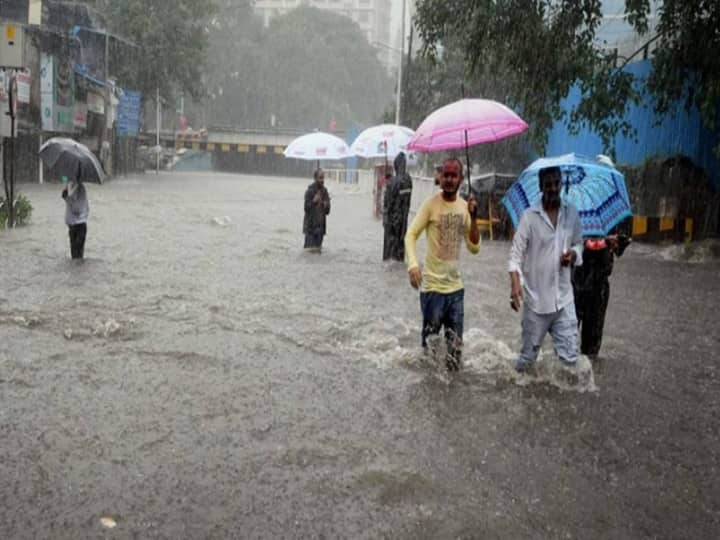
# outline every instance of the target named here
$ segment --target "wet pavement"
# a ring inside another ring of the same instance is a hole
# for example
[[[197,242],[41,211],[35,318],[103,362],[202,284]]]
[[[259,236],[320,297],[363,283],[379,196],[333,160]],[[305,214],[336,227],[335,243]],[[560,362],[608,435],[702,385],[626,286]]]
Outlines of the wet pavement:
[[[477,257],[464,257],[466,367],[450,378],[419,355],[419,303],[401,264],[381,262],[382,229],[371,213],[371,197],[344,185],[328,184],[333,205],[322,255],[302,253],[302,197],[309,180],[214,174],[168,174],[139,176],[88,186],[91,208],[84,262],[71,261],[59,185],[21,185],[35,207],[32,226],[0,233],[0,538],[716,538],[720,536],[720,396],[718,299],[720,295],[720,264],[716,258],[692,263],[669,260],[662,250],[635,244],[616,262],[601,359],[591,372],[587,360],[578,384],[559,379],[547,340],[539,378],[516,378],[509,366],[519,345],[520,319],[508,306],[507,242],[486,242]]]

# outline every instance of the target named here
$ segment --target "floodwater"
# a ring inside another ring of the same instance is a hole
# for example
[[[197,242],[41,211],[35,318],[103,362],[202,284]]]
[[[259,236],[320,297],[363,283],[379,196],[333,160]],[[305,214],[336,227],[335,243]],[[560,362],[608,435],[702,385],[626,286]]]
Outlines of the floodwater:
[[[558,379],[548,342],[537,378],[516,378],[509,366],[519,345],[520,319],[508,306],[507,242],[485,243],[477,257],[464,257],[466,350],[464,371],[451,378],[419,354],[420,305],[402,264],[381,262],[381,225],[372,217],[370,196],[343,185],[329,184],[333,205],[322,255],[302,253],[302,197],[309,180],[213,174],[167,174],[132,177],[88,186],[91,208],[85,262],[71,261],[59,185],[20,186],[35,206],[32,225],[0,234],[0,538],[19,538],[717,538],[720,534],[720,396],[718,299],[720,295],[720,263],[712,258],[696,264],[665,259],[656,249],[634,244],[616,264],[601,361],[592,368],[585,358],[578,382]]]

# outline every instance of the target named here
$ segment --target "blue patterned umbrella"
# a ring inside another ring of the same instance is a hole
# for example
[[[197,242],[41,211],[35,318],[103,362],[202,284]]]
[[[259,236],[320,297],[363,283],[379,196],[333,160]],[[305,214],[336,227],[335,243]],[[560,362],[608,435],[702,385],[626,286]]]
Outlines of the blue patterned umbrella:
[[[539,184],[539,170],[546,167],[559,166],[562,172],[562,199],[578,209],[584,236],[605,236],[622,220],[632,215],[631,208],[623,174],[614,168],[587,157],[572,153],[565,155],[538,159],[522,172],[517,181],[510,187],[502,201],[510,216],[516,229],[521,215],[525,209],[539,202],[542,196]]]

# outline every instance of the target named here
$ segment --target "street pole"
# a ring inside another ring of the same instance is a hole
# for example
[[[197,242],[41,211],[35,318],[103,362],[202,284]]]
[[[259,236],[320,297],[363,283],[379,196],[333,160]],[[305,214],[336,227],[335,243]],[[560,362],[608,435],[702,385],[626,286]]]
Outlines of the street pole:
[[[156,174],[159,174],[160,162],[160,129],[161,119],[160,102],[160,98],[159,85],[156,89]]]
[[[112,162],[110,142],[110,137],[108,136],[108,132],[113,126],[108,127],[108,120],[109,120],[112,108],[111,91],[109,83],[109,38],[107,30],[105,30],[105,53],[104,72],[106,90],[105,95],[106,104],[105,105],[105,123],[100,151],[100,154],[106,156],[105,163],[102,164],[106,169],[106,173],[110,176],[112,169]],[[107,149],[102,149],[106,142],[108,146]]]
[[[401,36],[400,51],[400,56],[398,68],[398,72],[396,94],[395,122],[396,126],[400,124],[400,115],[402,83],[402,71],[404,54],[405,38],[405,28],[406,6],[406,0],[402,0]]]

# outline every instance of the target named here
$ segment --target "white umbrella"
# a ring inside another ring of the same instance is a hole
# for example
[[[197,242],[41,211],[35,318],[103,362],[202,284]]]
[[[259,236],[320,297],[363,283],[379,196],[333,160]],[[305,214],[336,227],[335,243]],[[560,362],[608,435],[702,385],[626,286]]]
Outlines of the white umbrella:
[[[293,140],[287,147],[284,152],[284,157],[306,160],[338,160],[352,157],[354,155],[346,143],[340,138],[328,133],[320,132],[314,132],[299,137]]]
[[[389,159],[393,159],[401,152],[408,153],[407,146],[414,133],[411,129],[403,126],[391,124],[382,124],[367,128],[359,134],[352,144],[350,148],[355,155],[366,158],[376,158],[383,157]]]

